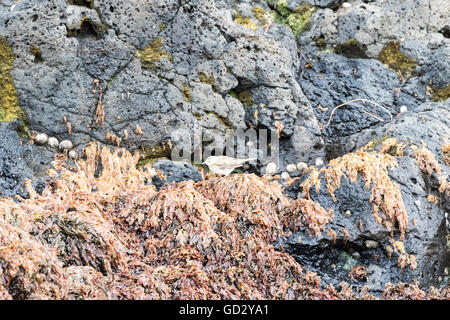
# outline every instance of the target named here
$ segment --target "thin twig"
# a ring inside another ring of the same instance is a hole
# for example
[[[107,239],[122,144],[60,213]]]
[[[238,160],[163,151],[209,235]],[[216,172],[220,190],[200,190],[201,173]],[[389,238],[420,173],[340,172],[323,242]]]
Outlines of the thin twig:
[[[311,67],[316,73],[317,71],[314,67],[312,63],[306,58],[299,48],[297,48],[297,50],[303,58],[303,59],[307,60],[306,61]]]
[[[389,111],[384,107],[375,102],[371,101],[372,100],[357,98],[359,99],[354,99],[346,102],[333,108],[332,112],[331,112],[329,120],[325,126],[324,124],[324,127],[329,126],[332,120],[333,115],[336,109],[337,110],[339,108],[354,102],[360,101],[364,103],[370,103],[376,106],[377,107],[379,107],[389,114],[392,122],[393,117],[391,112]],[[378,118],[371,114],[370,115],[376,118]]]

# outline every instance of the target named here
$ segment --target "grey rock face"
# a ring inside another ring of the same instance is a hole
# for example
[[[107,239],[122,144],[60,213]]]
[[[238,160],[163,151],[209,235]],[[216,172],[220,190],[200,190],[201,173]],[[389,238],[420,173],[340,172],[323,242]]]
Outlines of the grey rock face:
[[[390,114],[394,115],[398,113],[401,105],[407,105],[411,110],[426,99],[424,89],[413,79],[407,82],[416,96],[407,93],[404,86],[402,91],[395,90],[403,86],[397,76],[379,61],[371,59],[351,59],[332,53],[325,53],[318,56],[318,60],[315,64],[315,70],[305,69],[301,71],[299,83],[302,89],[314,108],[315,115],[324,126],[323,135],[333,138],[357,133],[366,128],[375,127],[390,120]],[[368,99],[386,108],[388,112],[372,104],[359,101],[337,109],[331,116],[332,109],[354,99]],[[317,77],[317,72],[323,75]]]
[[[424,174],[419,168],[411,150],[406,147],[404,156],[396,157],[398,165],[396,169],[389,169],[390,179],[401,187],[403,201],[408,213],[408,223],[404,245],[407,252],[416,256],[418,267],[414,270],[407,269],[399,270],[396,257],[390,259],[386,247],[391,245],[389,231],[376,222],[372,214],[372,204],[370,194],[360,176],[357,183],[353,184],[346,177],[342,178],[340,188],[335,191],[337,202],[333,201],[327,190],[325,181],[322,180],[319,194],[312,188],[310,192],[311,198],[319,203],[325,208],[333,208],[335,217],[320,237],[309,238],[304,232],[292,235],[283,246],[305,265],[311,265],[323,278],[326,283],[336,284],[339,279],[344,279],[352,266],[361,265],[370,266],[371,272],[383,274],[377,281],[369,272],[367,283],[375,292],[381,283],[397,281],[410,281],[415,278],[422,284],[433,284],[439,287],[438,279],[449,264],[450,258],[446,241],[448,212],[448,189],[440,194],[438,176],[434,171],[432,175]],[[403,141],[419,146],[422,141],[429,150],[433,152],[442,170],[441,176],[448,177],[450,169],[443,160],[441,148],[445,141],[445,137],[450,137],[450,106],[448,101],[443,103],[427,103],[417,107],[416,112],[398,115],[393,122],[375,129],[370,129],[344,139],[342,145],[349,147],[343,153],[351,152],[364,146],[373,139],[378,140],[388,137],[395,137],[399,142]],[[303,190],[298,187],[305,177],[286,190],[293,197]],[[337,238],[335,244],[330,240],[330,236],[326,234],[330,229],[336,232]],[[429,201],[428,195],[438,196],[443,201],[438,204]],[[354,250],[360,254],[360,258],[348,257]],[[367,241],[376,241],[380,246],[367,246]],[[343,226],[348,232],[347,240],[342,230]],[[300,244],[297,240],[299,235],[302,239]],[[398,236],[398,230],[393,234]],[[355,281],[356,286],[361,284]]]
[[[82,5],[71,5],[65,0],[2,0],[0,4],[0,34],[12,47],[15,57],[12,74],[21,106],[28,118],[29,129],[51,137],[44,146],[21,143],[16,131],[18,123],[0,124],[0,196],[27,195],[23,183],[30,178],[38,191],[44,186],[45,174],[60,141],[73,141],[72,158],[82,155],[74,153],[91,140],[114,146],[119,143],[131,151],[140,150],[145,158],[159,158],[164,143],[177,147],[184,143],[181,128],[192,134],[197,127],[206,134],[225,133],[226,129],[267,128],[275,133],[277,121],[283,125],[280,134],[280,161],[270,173],[284,172],[287,164],[299,163],[292,176],[301,178],[285,192],[297,198],[306,165],[312,165],[316,159],[330,160],[386,136],[410,140],[419,145],[423,140],[442,165],[443,175],[448,175],[448,167],[443,164],[441,148],[445,137],[450,137],[450,102],[432,103],[428,87],[446,87],[450,78],[449,1],[417,0],[350,1],[351,7],[342,7],[343,0],[287,0],[290,11],[303,4],[310,4],[316,7],[308,27],[296,37],[288,25],[274,21],[267,25],[258,20],[254,7],[263,8],[269,15],[277,1],[251,0],[182,0],[128,1],[110,0],[78,1]],[[417,270],[398,270],[396,257],[388,258],[389,232],[373,219],[370,195],[361,179],[355,184],[344,178],[333,202],[323,183],[319,193],[310,192],[312,199],[335,211],[335,220],[328,226],[338,234],[334,244],[325,234],[312,238],[301,232],[286,240],[283,246],[299,261],[322,276],[324,284],[338,284],[341,280],[348,281],[348,272],[356,265],[367,265],[367,284],[375,291],[382,291],[386,282],[419,280],[422,285],[435,284],[450,259],[445,244],[446,226],[450,230],[450,191],[438,192],[439,177],[423,175],[410,152],[398,158],[399,168],[390,171],[390,178],[400,185],[410,220],[404,247],[417,257]],[[403,79],[376,59],[385,44],[398,40],[402,51],[418,63],[411,77]],[[164,173],[167,179],[153,181],[159,189],[166,183],[202,179],[199,171],[192,165],[162,160],[152,165]],[[339,108],[331,116],[332,108],[353,99],[368,99],[386,108],[388,112],[371,104],[359,102]],[[340,54],[330,53],[349,40],[356,40],[361,46]],[[430,194],[441,197],[439,205],[430,203],[427,198]],[[348,239],[343,239],[342,226],[349,231]],[[407,112],[399,113],[401,106],[407,106]],[[263,173],[267,163],[261,163],[259,168]],[[354,280],[356,287],[365,284]]]
[[[227,128],[246,128],[245,119],[246,112],[242,102],[231,96],[247,90],[253,97],[254,105],[260,109],[258,121],[249,119],[259,125],[275,130],[274,123],[278,120],[284,123],[284,138],[289,139],[296,134],[295,127],[302,124],[308,134],[308,138],[313,145],[321,141],[319,128],[310,106],[294,78],[292,56],[286,48],[264,34],[262,26],[256,32],[233,21],[232,10],[215,7],[214,1],[156,1],[151,5],[138,1],[96,1],[86,5],[69,5],[67,1],[57,0],[39,2],[23,0],[12,10],[3,9],[0,13],[0,20],[5,26],[0,32],[12,46],[15,56],[15,66],[12,73],[22,107],[28,116],[30,128],[56,138],[60,141],[70,139],[76,148],[94,139],[105,144],[116,144],[115,136],[121,139],[121,145],[133,151],[139,149],[148,156],[151,149],[169,140],[176,129],[183,128],[190,130],[196,125],[205,131],[218,130],[224,133]],[[30,51],[32,45],[42,52],[38,61]],[[71,123],[71,136],[68,131],[66,121]],[[300,151],[305,151],[304,147],[297,145]],[[136,132],[138,126],[143,133]]]
[[[365,1],[354,1],[349,9],[340,7],[336,12],[326,8],[317,10],[313,15],[312,28],[303,34],[299,40],[300,44],[305,46],[322,37],[326,43],[333,45],[344,43],[349,40],[354,39],[367,46],[367,55],[372,58],[377,57],[384,45],[391,41],[400,41],[408,38],[418,40],[433,47],[441,46],[445,42],[448,46],[449,40],[445,37],[448,26],[448,13],[450,9],[450,3],[437,0],[426,1],[416,0],[399,1],[393,0],[369,2]]]
[[[28,178],[32,180],[32,186],[40,193],[46,184],[45,171],[52,159],[52,153],[41,147],[37,147],[32,144],[26,144],[26,140],[20,143],[20,139],[16,131],[20,123],[16,121],[9,123],[0,123],[0,197],[13,197],[17,195],[24,197],[29,197],[25,187],[25,182]]]
[[[152,164],[152,167],[162,172],[167,179],[161,179],[157,177],[153,180],[153,184],[159,189],[165,184],[169,184],[173,182],[180,182],[188,180],[192,180],[196,182],[202,180],[202,177],[198,169],[194,166],[190,164],[181,162],[173,162],[169,160],[158,160]]]

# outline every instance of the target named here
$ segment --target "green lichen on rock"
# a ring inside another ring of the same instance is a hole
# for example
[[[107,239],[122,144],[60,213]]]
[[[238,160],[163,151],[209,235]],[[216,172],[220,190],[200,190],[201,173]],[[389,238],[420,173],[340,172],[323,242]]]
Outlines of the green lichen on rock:
[[[14,55],[12,50],[4,37],[0,37],[0,122],[9,122],[18,119],[22,121],[22,125],[26,123],[26,119],[24,111],[20,108],[17,92],[12,78],[11,71],[13,69]]]
[[[208,84],[212,86],[216,85],[215,84],[215,80],[214,75],[207,76],[205,73],[201,72],[199,72],[198,75],[199,78],[202,83]]]
[[[193,113],[193,115],[198,121],[202,120],[202,114],[197,112],[195,113]]]
[[[254,101],[252,93],[249,90],[245,90],[238,93],[237,98],[244,106],[245,107],[252,107],[254,103]]]
[[[432,88],[432,100],[435,102],[440,102],[445,101],[450,98],[450,82],[446,87],[440,88],[438,87]]]
[[[235,11],[236,17],[234,20],[234,22],[239,24],[244,27],[247,28],[254,30],[255,30],[259,27],[248,17],[245,17],[240,15],[237,11]]]
[[[32,45],[31,47],[30,45],[30,53],[35,57],[34,61],[35,63],[39,63],[43,61],[42,57],[42,53],[40,49],[37,47]]]
[[[308,4],[303,4],[295,8],[292,12],[288,6],[287,0],[279,0],[275,5],[276,14],[275,17],[276,22],[283,24],[289,27],[292,31],[294,35],[299,35],[305,31],[310,25],[311,16],[315,10],[315,7]]]
[[[395,41],[389,43],[384,47],[380,53],[378,58],[382,63],[386,64],[389,68],[393,70],[402,77],[409,77],[413,72],[416,66],[416,60],[404,54],[400,49],[400,43]]]
[[[163,38],[154,38],[144,49],[136,51],[137,56],[141,61],[144,68],[151,69],[155,69],[155,65],[163,58],[168,59],[166,60],[172,61],[172,56],[164,50],[163,43]]]
[[[220,123],[228,129],[233,129],[234,127],[232,123],[228,118],[221,116],[218,114],[214,112],[208,112],[207,115],[211,115],[215,117]]]
[[[262,24],[266,24],[268,23],[268,19],[266,13],[264,9],[260,7],[256,7],[252,9],[254,15],[257,20]]]
[[[182,89],[181,91],[183,95],[185,101],[190,102],[192,102],[192,97],[191,93],[189,89],[189,86],[186,84]]]
[[[384,141],[385,141],[390,138],[389,137],[388,135],[383,135],[381,138],[377,139],[373,139],[366,145],[367,151],[371,151],[375,150],[375,148],[382,145]]]
[[[351,39],[341,44],[337,44],[334,48],[334,52],[338,54],[342,55],[348,58],[368,58],[367,53],[366,55],[367,46],[361,44],[361,43],[354,39]]]
[[[323,37],[322,35],[318,37],[314,39],[313,39],[316,44],[316,46],[322,49],[326,49],[327,45],[325,41],[324,35]]]
[[[145,165],[161,159],[165,159],[170,157],[172,152],[171,148],[169,144],[165,142],[161,142],[161,143],[154,147],[141,147],[140,152],[140,159],[137,166],[141,165]]]

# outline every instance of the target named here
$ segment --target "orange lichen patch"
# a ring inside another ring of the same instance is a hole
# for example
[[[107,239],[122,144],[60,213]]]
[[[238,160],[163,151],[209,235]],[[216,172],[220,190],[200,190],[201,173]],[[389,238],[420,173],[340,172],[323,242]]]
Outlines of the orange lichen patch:
[[[450,166],[450,144],[446,144],[441,147],[442,153],[442,159],[444,163],[448,166]]]
[[[435,158],[435,155],[423,145],[419,150],[416,146],[411,146],[411,148],[415,153],[415,158],[418,165],[422,172],[426,174],[431,175],[434,170],[437,174],[441,174],[441,168],[438,162]]]

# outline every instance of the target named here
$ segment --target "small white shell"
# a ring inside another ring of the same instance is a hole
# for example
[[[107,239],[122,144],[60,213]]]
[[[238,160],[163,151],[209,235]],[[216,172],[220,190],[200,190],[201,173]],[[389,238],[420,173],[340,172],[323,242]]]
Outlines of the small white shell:
[[[365,246],[370,249],[374,249],[378,247],[379,245],[380,244],[376,241],[372,240],[366,240],[365,242]]]
[[[77,155],[77,152],[75,150],[71,150],[68,154],[71,159],[75,159]]]
[[[319,157],[320,158],[316,158],[315,162],[315,166],[317,166],[317,167],[322,165],[324,164],[323,160]]]
[[[58,139],[54,137],[50,137],[47,142],[50,147],[54,148],[58,148],[59,144],[59,143]]]
[[[63,151],[65,150],[69,150],[73,148],[73,143],[69,140],[63,140],[59,145],[59,149]]]
[[[297,169],[297,167],[293,164],[289,164],[286,166],[286,170],[288,173],[292,173],[296,171]]]
[[[404,105],[400,107],[400,113],[403,113],[408,111],[408,110],[407,106]]]
[[[270,163],[266,166],[265,174],[266,173],[268,175],[272,175],[276,174],[276,173],[278,170],[278,168],[276,164],[272,162]]]
[[[47,134],[44,133],[40,133],[36,135],[34,139],[35,144],[39,145],[43,145],[47,143],[48,139],[49,139]]]
[[[288,179],[289,179],[290,176],[289,173],[285,172],[282,172],[281,177],[281,178],[285,180]]]
[[[351,3],[346,2],[342,3],[342,7],[345,8],[349,8],[353,5],[349,4]]]
[[[304,162],[299,162],[297,165],[297,170],[301,171],[307,168],[308,167],[306,163]]]

